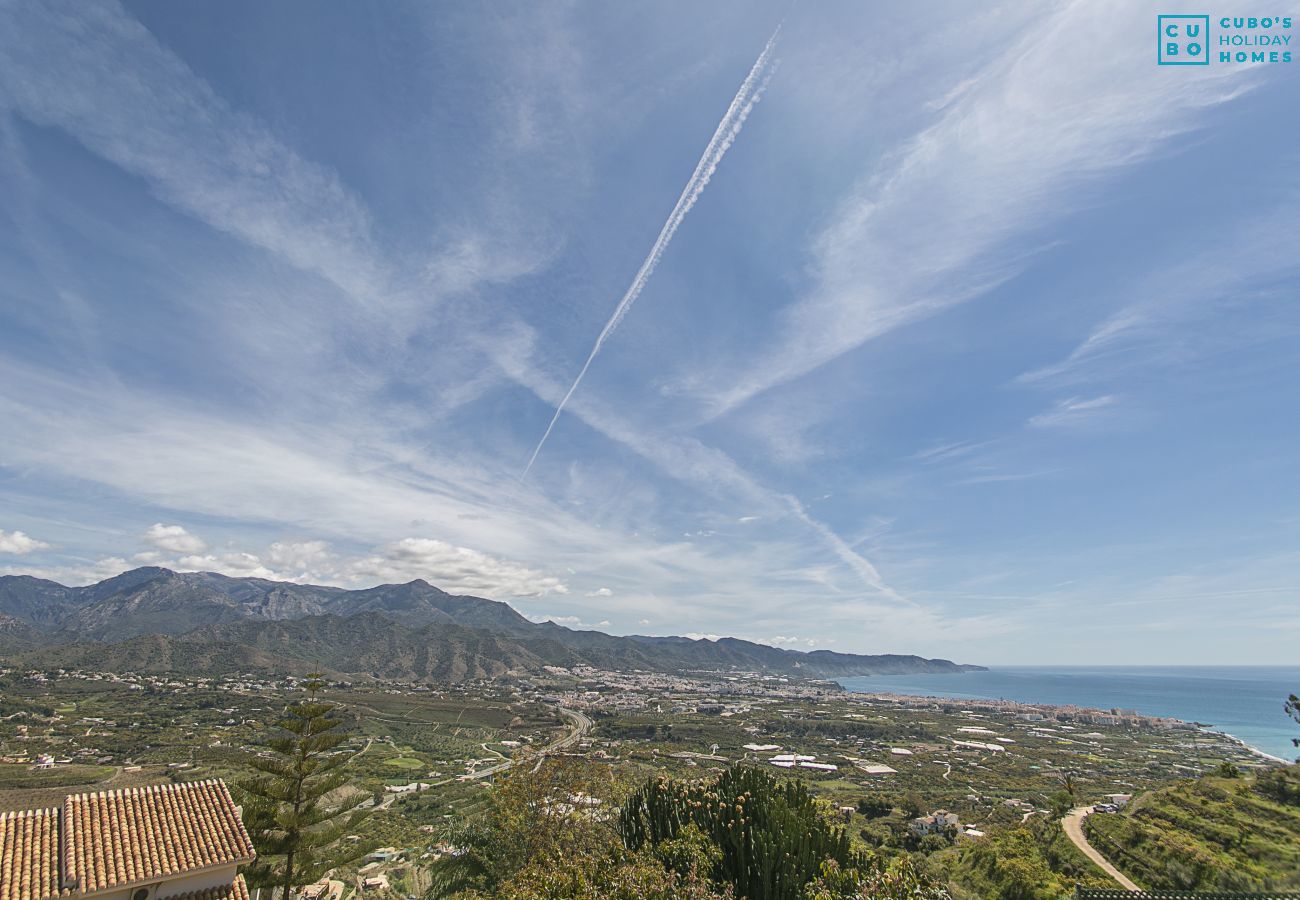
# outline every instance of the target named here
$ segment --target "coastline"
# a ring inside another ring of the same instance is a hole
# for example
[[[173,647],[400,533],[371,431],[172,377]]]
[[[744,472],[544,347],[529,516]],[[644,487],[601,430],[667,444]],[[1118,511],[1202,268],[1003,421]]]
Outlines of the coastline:
[[[980,706],[991,706],[1013,714],[1022,708],[1042,713],[1052,713],[1054,718],[1058,714],[1109,715],[1107,710],[1070,704],[1033,703],[1010,700],[989,700],[931,694],[905,694],[886,691],[874,692],[844,688],[846,692],[873,699],[902,702],[919,700],[950,703],[963,702]],[[1249,753],[1276,764],[1291,765],[1293,761],[1269,753],[1248,743],[1237,736],[1204,723],[1180,719],[1176,717],[1139,714],[1137,719],[1170,724],[1177,730],[1215,735],[1227,739]]]
[[[1202,730],[1223,736],[1238,744],[1246,750],[1271,762],[1275,762],[1282,765],[1292,765],[1295,761],[1274,755],[1255,747],[1233,734],[1216,729],[1211,726],[1203,726]]]
[[[1280,754],[1284,731],[1247,717],[1244,721],[1236,707],[1237,687],[1227,680],[1234,707],[1225,725],[1212,724],[1228,711],[1211,703],[1205,708],[1190,709],[1186,698],[1174,691],[1167,696],[1154,696],[1141,685],[1121,701],[1110,684],[1097,691],[1082,689],[1061,690],[1065,676],[1072,682],[1078,673],[1041,666],[1044,675],[1057,678],[1057,685],[1045,688],[1042,681],[1025,679],[1024,683],[990,682],[976,678],[968,688],[957,679],[939,676],[933,686],[906,678],[876,677],[835,679],[838,686],[847,691],[897,702],[931,702],[964,703],[1015,714],[1041,713],[1047,718],[1113,724],[1127,721],[1137,726],[1211,734],[1226,739],[1251,756],[1270,765],[1290,765],[1296,760]],[[1160,667],[1087,667],[1104,672],[1113,669],[1118,676],[1163,674]],[[1268,746],[1269,750],[1235,733],[1234,724],[1250,730],[1260,726],[1264,733],[1256,737]],[[1023,677],[1041,667],[1010,667],[987,670],[997,674]],[[1087,695],[1100,696],[1110,709],[1086,701]],[[1052,698],[1043,700],[1013,699],[1037,695]],[[1167,711],[1159,714],[1145,711],[1153,707]],[[1293,672],[1287,671],[1284,677],[1289,680]]]

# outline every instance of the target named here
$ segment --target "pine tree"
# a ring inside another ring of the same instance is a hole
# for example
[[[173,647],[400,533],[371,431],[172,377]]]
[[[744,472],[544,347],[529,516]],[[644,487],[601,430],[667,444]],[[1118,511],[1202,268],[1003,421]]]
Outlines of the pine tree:
[[[1285,711],[1300,725],[1300,696],[1295,694],[1291,694],[1285,704]],[[1300,747],[1300,738],[1292,738],[1293,745]]]
[[[257,862],[245,873],[250,885],[282,890],[281,900],[289,900],[294,888],[314,881],[327,871],[363,853],[361,846],[343,848],[339,839],[367,815],[356,808],[366,797],[363,793],[344,801],[325,798],[348,782],[345,768],[357,753],[337,750],[349,737],[339,705],[319,699],[318,694],[325,685],[319,673],[311,673],[303,685],[308,697],[287,706],[276,726],[279,732],[265,744],[270,755],[251,755],[246,764],[256,773],[236,785],[244,805],[244,820],[259,856]]]

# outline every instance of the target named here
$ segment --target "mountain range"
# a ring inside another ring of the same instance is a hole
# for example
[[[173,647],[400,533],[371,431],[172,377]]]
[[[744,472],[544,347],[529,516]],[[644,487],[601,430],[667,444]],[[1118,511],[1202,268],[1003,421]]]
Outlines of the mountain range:
[[[448,593],[422,580],[357,590],[144,566],[92,585],[72,587],[29,576],[0,576],[0,660],[12,665],[166,672],[299,671],[316,667],[337,673],[395,679],[453,681],[537,672],[544,666],[589,665],[600,669],[662,671],[754,671],[810,678],[921,672],[950,672],[982,668],[910,655],[860,655],[826,651],[798,652],[733,638],[713,640],[679,637],[617,636],[533,622],[503,602]]]

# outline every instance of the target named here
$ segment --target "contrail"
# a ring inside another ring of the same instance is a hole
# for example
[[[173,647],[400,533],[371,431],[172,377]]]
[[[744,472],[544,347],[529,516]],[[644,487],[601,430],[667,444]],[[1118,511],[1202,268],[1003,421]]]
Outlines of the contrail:
[[[651,249],[608,321],[598,336],[588,357],[572,384],[558,405],[549,424],[534,450],[521,476],[526,477],[569,400],[574,393],[607,339],[612,334],[641,293],[679,226],[702,193],[725,154],[737,137],[746,119],[761,96],[775,68],[771,58],[782,27],[778,25],[733,99]]]

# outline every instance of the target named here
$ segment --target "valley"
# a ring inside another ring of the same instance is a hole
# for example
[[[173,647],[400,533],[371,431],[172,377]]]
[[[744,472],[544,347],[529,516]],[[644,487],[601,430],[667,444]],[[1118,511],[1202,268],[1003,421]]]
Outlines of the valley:
[[[855,840],[884,854],[913,852],[935,876],[953,881],[954,897],[983,844],[1030,857],[1065,888],[1077,881],[1106,887],[1108,878],[1065,840],[1055,817],[1074,805],[1140,795],[1230,767],[1252,778],[1277,767],[1224,736],[1166,723],[1093,724],[1080,709],[1021,711],[992,705],[847,693],[834,684],[752,672],[686,676],[551,666],[540,674],[435,685],[396,681],[331,679],[325,697],[346,710],[355,758],[348,790],[365,792],[364,805],[372,809],[366,837],[402,850],[401,862],[381,865],[395,889],[418,893],[434,863],[449,851],[448,830],[482,812],[494,780],[518,759],[532,769],[540,758],[580,760],[606,769],[625,786],[659,774],[691,779],[720,772],[739,760],[802,782],[847,824]],[[247,673],[205,677],[83,670],[9,669],[0,674],[0,810],[47,805],[70,792],[216,777],[236,783],[298,683],[294,676]],[[926,834],[917,823],[940,809],[957,824]],[[360,876],[355,865],[340,874],[349,884]]]

